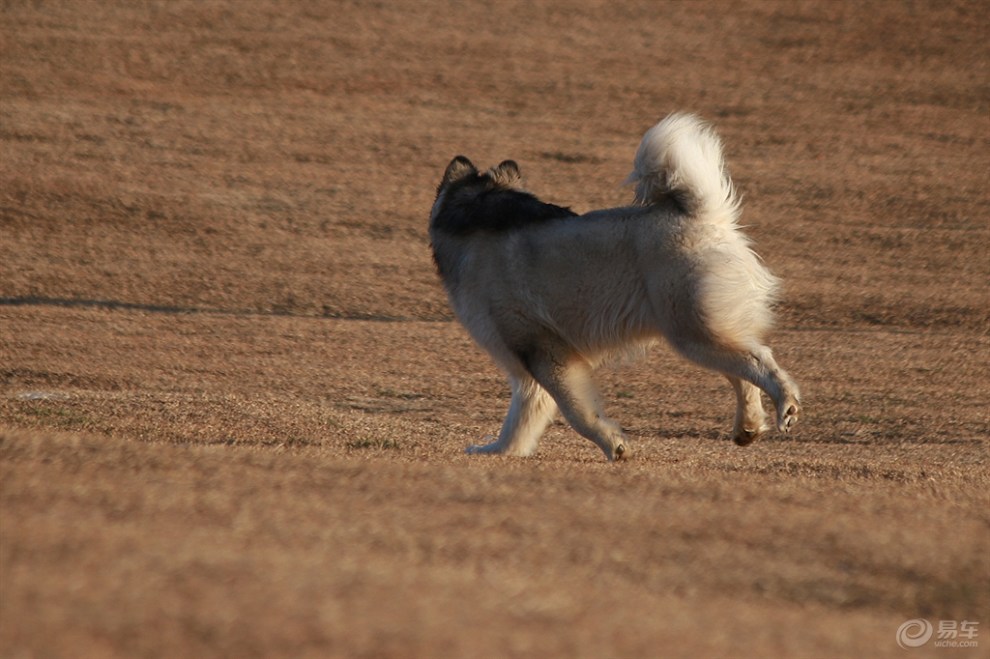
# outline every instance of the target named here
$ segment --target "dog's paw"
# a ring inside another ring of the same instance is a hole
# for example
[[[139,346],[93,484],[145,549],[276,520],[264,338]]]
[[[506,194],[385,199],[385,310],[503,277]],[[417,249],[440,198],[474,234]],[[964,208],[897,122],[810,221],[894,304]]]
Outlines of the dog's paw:
[[[465,449],[465,453],[470,455],[483,454],[491,454],[500,452],[500,448],[493,435],[487,435],[481,438],[482,441],[487,441],[488,443],[469,446]]]
[[[482,438],[482,441],[491,440],[489,443],[470,446],[465,449],[466,453],[472,455],[484,454],[493,455],[502,455],[516,457],[529,457],[534,453],[537,447],[535,443],[525,444],[518,442],[501,442],[491,435],[487,435]]]
[[[785,434],[790,432],[791,429],[797,422],[800,410],[800,403],[795,399],[790,399],[783,402],[778,410],[777,426],[780,432]]]
[[[630,448],[627,442],[624,441],[617,444],[612,450],[610,455],[607,454],[607,458],[612,462],[627,460],[630,456]]]
[[[736,432],[733,437],[734,443],[739,446],[748,446],[761,437],[768,428],[764,425],[757,429],[741,429]]]

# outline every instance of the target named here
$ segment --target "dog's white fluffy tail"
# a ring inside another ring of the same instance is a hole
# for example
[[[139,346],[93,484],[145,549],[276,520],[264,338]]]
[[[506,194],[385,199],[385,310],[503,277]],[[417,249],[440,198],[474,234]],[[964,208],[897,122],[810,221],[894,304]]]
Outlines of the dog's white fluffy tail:
[[[636,184],[635,199],[638,205],[652,205],[673,194],[693,216],[717,223],[723,222],[734,224],[739,212],[739,203],[732,184],[724,169],[721,141],[712,128],[696,116],[682,113],[675,113],[668,116],[646,132],[636,153],[633,172],[628,176],[627,183]]]
[[[724,169],[721,141],[710,126],[695,116],[677,113],[668,116],[646,132],[635,156],[634,170],[627,181],[636,184],[636,203],[646,207],[673,198],[684,209],[693,225],[713,229],[689,234],[696,249],[699,301],[708,330],[723,345],[746,351],[758,346],[772,325],[773,317],[771,309],[779,289],[778,281],[764,266],[737,225],[740,208],[732,183]]]

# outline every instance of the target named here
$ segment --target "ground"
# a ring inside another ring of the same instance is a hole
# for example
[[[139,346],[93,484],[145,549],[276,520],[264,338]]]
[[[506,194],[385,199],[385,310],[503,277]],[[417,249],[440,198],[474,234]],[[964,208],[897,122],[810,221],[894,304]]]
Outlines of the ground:
[[[0,643],[4,657],[435,656],[903,656],[895,633],[909,619],[978,624],[967,649],[922,646],[916,656],[984,656],[990,644],[990,293],[990,120],[990,5],[980,2],[502,2],[52,1],[7,0],[0,5]],[[515,158],[532,192],[578,211],[629,203],[624,180],[643,130],[675,109],[695,112],[716,124],[756,248],[785,285],[772,342],[778,360],[802,384],[804,411],[796,431],[739,449],[730,440],[734,396],[724,379],[687,364],[665,347],[600,374],[608,410],[631,435],[634,459],[616,465],[559,421],[531,459],[467,456],[463,449],[497,431],[509,400],[503,377],[453,319],[432,266],[425,226],[436,186],[449,158],[462,152],[481,166]]]

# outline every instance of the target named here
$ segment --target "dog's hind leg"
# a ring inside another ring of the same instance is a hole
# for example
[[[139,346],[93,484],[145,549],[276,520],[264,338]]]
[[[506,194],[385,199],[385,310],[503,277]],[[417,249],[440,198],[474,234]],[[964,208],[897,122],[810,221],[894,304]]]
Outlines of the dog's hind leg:
[[[729,366],[734,367],[734,374],[759,387],[770,396],[775,404],[778,430],[783,433],[788,433],[797,420],[800,410],[800,393],[795,381],[775,362],[771,349],[763,345],[757,345],[745,352],[730,352]]]
[[[735,349],[718,345],[713,342],[695,340],[693,341],[671,341],[683,355],[701,365],[724,374],[731,379],[736,378],[754,385],[765,392],[774,402],[776,409],[778,430],[786,434],[796,422],[800,409],[800,394],[797,386],[788,374],[777,365],[769,348],[756,342],[748,349]],[[751,395],[743,386],[743,395],[747,401]]]
[[[592,366],[582,358],[572,355],[565,358],[557,357],[547,352],[541,352],[535,355],[529,355],[526,364],[533,376],[553,398],[567,421],[578,433],[595,443],[604,453],[608,460],[614,461],[629,458],[629,443],[618,424],[606,417],[602,409],[599,396],[591,378]]]
[[[520,378],[512,376],[510,382],[512,389],[512,398],[508,412],[497,440],[489,444],[469,447],[466,453],[473,454],[502,454],[516,456],[527,456],[535,452],[539,440],[556,413],[557,407],[552,397],[534,380],[528,377]]]
[[[766,415],[761,401],[760,390],[756,385],[729,374],[727,378],[732,385],[736,395],[737,405],[733,431],[733,440],[737,445],[745,446],[753,442],[768,429],[766,422]]]

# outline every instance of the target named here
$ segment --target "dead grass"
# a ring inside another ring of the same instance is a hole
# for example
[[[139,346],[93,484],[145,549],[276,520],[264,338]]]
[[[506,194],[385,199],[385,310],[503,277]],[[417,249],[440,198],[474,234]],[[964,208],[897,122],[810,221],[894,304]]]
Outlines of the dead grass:
[[[846,3],[579,3],[565,11],[554,3],[250,3],[14,2],[0,4],[0,646],[5,656],[900,656],[894,632],[908,618],[979,621],[983,648],[990,611],[988,480],[990,313],[986,171],[990,170],[988,9],[976,2],[853,5]],[[644,362],[602,374],[608,406],[636,443],[630,464],[606,465],[595,447],[557,423],[533,460],[476,459],[462,449],[497,429],[509,400],[501,377],[452,320],[430,263],[425,224],[437,178],[451,156],[463,152],[480,164],[516,158],[535,193],[580,211],[627,201],[621,181],[643,128],[675,108],[695,111],[716,121],[760,251],[787,285],[774,351],[802,385],[807,410],[795,435],[739,449],[728,441],[733,397],[725,384],[658,348]]]

